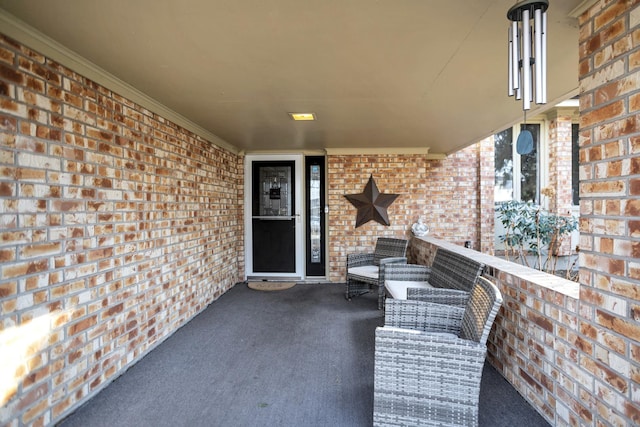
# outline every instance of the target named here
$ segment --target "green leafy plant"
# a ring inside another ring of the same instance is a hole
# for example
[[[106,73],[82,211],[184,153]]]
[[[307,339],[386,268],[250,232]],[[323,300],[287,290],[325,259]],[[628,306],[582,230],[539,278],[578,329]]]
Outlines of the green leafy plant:
[[[571,233],[578,228],[578,220],[571,215],[565,216],[553,214],[530,202],[510,201],[500,204],[497,208],[498,218],[504,227],[506,233],[498,237],[505,246],[505,256],[507,260],[518,261],[522,264],[555,275],[558,261],[558,250],[566,238],[570,238]],[[536,261],[531,266],[527,255],[533,255]],[[571,275],[572,268],[567,268],[567,278],[574,279]]]

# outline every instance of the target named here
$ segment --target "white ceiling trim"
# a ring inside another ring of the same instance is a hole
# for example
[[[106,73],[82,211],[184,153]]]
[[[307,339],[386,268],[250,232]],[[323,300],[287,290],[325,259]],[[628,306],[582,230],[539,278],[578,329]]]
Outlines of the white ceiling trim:
[[[582,2],[570,12],[569,12],[568,16],[574,18],[578,18],[585,12],[598,2],[600,0],[585,0]]]
[[[240,150],[237,154],[241,156],[254,155],[293,155],[316,156],[321,156],[327,153],[324,149],[310,150],[302,149],[304,150],[291,151],[293,150]]]
[[[326,148],[325,150],[328,155],[386,155],[384,154],[393,155],[423,155],[428,160],[441,160],[447,157],[445,154],[429,154],[429,148],[413,147],[386,147],[384,148]]]
[[[207,130],[152,98],[69,49],[40,32],[4,10],[0,8],[0,24],[1,32],[26,46],[118,94],[172,122],[192,132],[210,142],[237,155],[239,149]]]

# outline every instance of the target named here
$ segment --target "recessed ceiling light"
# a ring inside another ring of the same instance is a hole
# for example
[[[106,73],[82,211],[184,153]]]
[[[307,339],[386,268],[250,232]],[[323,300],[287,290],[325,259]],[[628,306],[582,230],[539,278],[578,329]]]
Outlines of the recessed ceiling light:
[[[289,112],[291,113],[288,113],[291,118],[296,121],[312,121],[316,120],[316,118],[315,113],[295,113]]]

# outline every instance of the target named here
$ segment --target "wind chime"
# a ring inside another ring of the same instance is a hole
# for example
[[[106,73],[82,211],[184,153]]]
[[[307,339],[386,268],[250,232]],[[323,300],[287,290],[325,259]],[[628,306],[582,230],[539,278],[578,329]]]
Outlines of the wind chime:
[[[511,7],[506,15],[511,22],[508,34],[508,95],[523,101],[524,121],[526,125],[526,112],[531,109],[531,104],[534,100],[535,93],[535,104],[546,104],[546,58],[547,54],[546,45],[547,19],[548,0],[523,0]],[[516,148],[519,154],[529,154],[533,149],[533,136],[528,130],[522,130],[518,136]]]

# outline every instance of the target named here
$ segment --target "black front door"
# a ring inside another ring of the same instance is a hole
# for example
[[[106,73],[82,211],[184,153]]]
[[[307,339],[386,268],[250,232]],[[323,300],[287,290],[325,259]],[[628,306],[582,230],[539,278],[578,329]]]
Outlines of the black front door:
[[[296,273],[296,228],[295,201],[295,161],[252,161],[252,257],[254,273]]]

